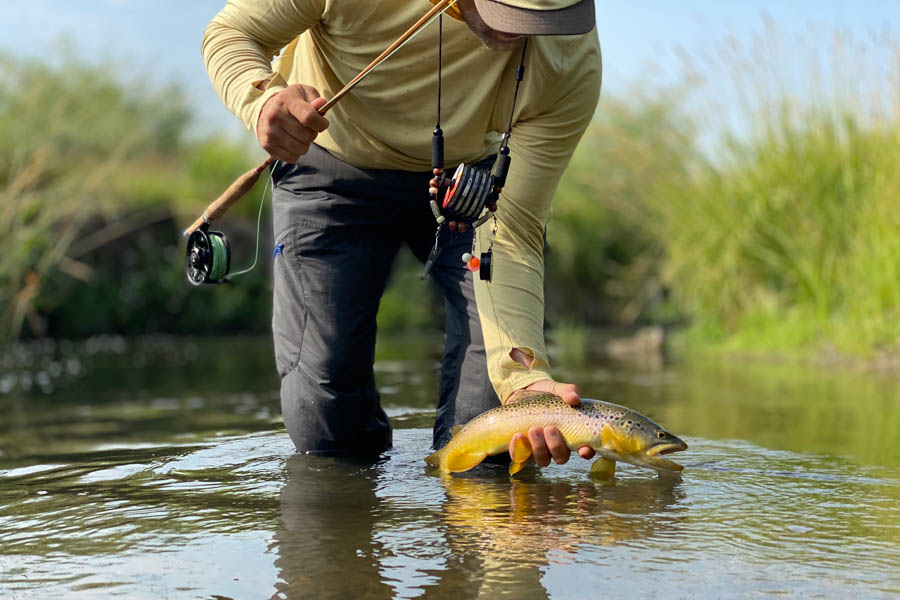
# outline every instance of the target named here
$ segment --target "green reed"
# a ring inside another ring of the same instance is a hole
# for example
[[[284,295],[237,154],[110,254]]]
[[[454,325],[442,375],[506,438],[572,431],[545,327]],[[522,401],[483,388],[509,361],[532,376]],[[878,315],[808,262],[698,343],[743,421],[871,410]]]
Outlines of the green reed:
[[[741,129],[725,131],[713,158],[700,158],[692,178],[672,181],[656,208],[666,245],[665,279],[706,339],[715,338],[734,348],[825,354],[837,353],[864,354],[900,350],[900,217],[900,190],[900,92],[881,76],[880,62],[892,69],[896,85],[900,52],[878,48],[836,35],[825,46],[789,45],[772,29],[761,35],[762,43],[746,47],[732,45],[717,57],[742,99],[731,108],[740,117]],[[772,54],[757,54],[760,48],[769,48]]]
[[[688,59],[683,85],[648,100],[645,92],[623,99],[602,97],[597,120],[587,133],[559,192],[548,232],[550,280],[554,282],[547,296],[571,303],[555,310],[592,315],[614,322],[686,320],[691,324],[686,339],[700,346],[818,356],[894,354],[900,349],[900,167],[900,73],[897,46],[888,40],[861,42],[837,35],[788,42],[771,27],[745,46],[730,41],[719,51]]]

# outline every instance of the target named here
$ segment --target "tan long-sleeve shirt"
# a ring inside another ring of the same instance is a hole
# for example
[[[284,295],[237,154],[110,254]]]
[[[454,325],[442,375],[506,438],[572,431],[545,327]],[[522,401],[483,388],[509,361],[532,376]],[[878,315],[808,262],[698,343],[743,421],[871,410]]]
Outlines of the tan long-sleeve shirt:
[[[497,208],[498,227],[493,249],[493,280],[485,283],[475,276],[476,295],[486,346],[489,375],[501,401],[514,391],[539,380],[551,378],[543,334],[543,233],[558,182],[595,109],[601,83],[601,57],[595,31],[581,36],[540,36],[530,40],[510,139],[511,168]],[[314,87],[328,99],[432,7],[429,0],[231,0],[207,27],[201,48],[212,82],[226,106],[254,131],[263,103],[288,84],[301,83]],[[365,168],[430,171],[432,134],[436,112],[438,28],[433,23],[388,59],[328,112],[330,126],[315,142],[344,161]],[[495,153],[509,120],[521,50],[497,51],[485,48],[463,22],[444,17],[442,115],[447,166],[476,161]],[[535,357],[530,369],[511,359],[509,352],[516,347]],[[478,253],[488,249],[490,223],[478,230]],[[265,92],[256,86],[262,80],[271,80]]]

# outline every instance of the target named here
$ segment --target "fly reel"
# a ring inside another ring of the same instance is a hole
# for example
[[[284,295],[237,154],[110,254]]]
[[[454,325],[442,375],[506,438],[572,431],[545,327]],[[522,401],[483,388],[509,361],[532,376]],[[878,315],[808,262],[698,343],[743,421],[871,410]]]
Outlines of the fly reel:
[[[468,225],[474,222],[488,206],[496,202],[498,195],[495,191],[498,181],[489,171],[470,165],[460,164],[455,171],[442,202],[442,211],[445,217],[453,221],[462,222]]]
[[[231,255],[230,246],[224,234],[218,231],[210,231],[208,223],[203,223],[200,227],[193,231],[188,239],[186,251],[185,270],[188,281],[194,285],[226,283],[230,267]]]

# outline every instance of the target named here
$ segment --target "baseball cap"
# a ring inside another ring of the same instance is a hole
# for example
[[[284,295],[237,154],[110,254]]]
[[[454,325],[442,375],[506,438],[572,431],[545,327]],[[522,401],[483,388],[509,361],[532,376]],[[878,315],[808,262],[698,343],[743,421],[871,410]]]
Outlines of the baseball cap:
[[[489,27],[500,32],[523,35],[577,35],[586,33],[592,30],[595,24],[594,0],[474,0],[480,16]]]

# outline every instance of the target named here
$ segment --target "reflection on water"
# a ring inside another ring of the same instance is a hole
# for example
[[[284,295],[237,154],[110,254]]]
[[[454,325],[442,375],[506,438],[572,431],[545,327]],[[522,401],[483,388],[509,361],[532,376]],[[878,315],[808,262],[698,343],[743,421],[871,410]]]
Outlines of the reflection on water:
[[[791,597],[893,597],[900,593],[900,465],[895,444],[899,437],[897,381],[850,373],[819,374],[765,367],[667,367],[660,371],[630,371],[602,366],[576,374],[591,395],[632,405],[688,440],[683,481],[660,480],[650,471],[621,464],[615,486],[597,486],[588,477],[589,464],[579,459],[545,469],[528,468],[514,481],[501,465],[483,465],[463,476],[445,477],[425,468],[422,458],[429,452],[434,365],[421,350],[382,354],[377,375],[395,428],[395,447],[375,461],[296,456],[277,418],[277,385],[270,376],[268,341],[239,343],[248,359],[219,369],[178,358],[173,363],[171,347],[158,340],[98,356],[82,356],[80,377],[54,390],[11,391],[0,399],[0,597],[29,598],[376,598],[542,598],[659,596],[709,598],[784,595]],[[195,348],[197,356],[213,356],[233,340]],[[143,352],[142,371],[132,374],[136,351]]]
[[[527,597],[537,590],[547,591],[541,581],[545,568],[550,564],[570,564],[586,549],[601,546],[609,546],[646,538],[660,527],[675,528],[684,514],[673,507],[682,495],[673,480],[645,479],[627,481],[613,487],[600,487],[576,477],[571,481],[510,481],[499,472],[497,479],[441,477],[447,496],[442,508],[448,547],[459,564],[479,565],[470,575],[465,597],[491,598],[506,594],[516,597]]]

